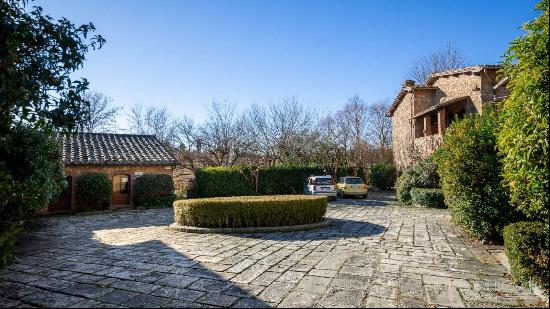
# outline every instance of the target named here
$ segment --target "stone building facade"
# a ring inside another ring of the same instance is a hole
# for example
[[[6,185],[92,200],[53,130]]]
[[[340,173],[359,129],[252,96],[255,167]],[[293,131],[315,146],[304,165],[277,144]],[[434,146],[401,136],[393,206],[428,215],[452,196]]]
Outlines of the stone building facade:
[[[432,74],[423,85],[417,85],[411,80],[404,81],[400,91],[387,112],[387,116],[392,118],[392,131],[394,159],[398,170],[402,171],[422,159],[430,155],[441,143],[443,134],[450,124],[456,119],[472,113],[477,113],[481,114],[486,106],[499,101],[510,94],[506,87],[508,79],[498,80],[497,72],[500,67],[496,65],[479,65]]]
[[[136,179],[145,174],[167,174],[173,177],[173,171],[179,163],[167,147],[163,144],[153,135],[110,134],[102,133],[77,133],[69,137],[62,137],[62,152],[68,186],[57,201],[48,206],[48,212],[65,212],[78,210],[75,192],[76,182],[79,176],[86,173],[105,173],[112,182],[113,186],[112,208],[132,206],[133,200],[133,188]]]

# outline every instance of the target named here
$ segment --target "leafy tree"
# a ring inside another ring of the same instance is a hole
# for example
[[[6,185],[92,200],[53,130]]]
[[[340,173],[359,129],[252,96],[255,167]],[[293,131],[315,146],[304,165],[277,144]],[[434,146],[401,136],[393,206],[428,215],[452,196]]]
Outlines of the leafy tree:
[[[548,50],[549,46],[549,0],[543,0],[536,5],[536,9],[541,12],[540,16],[522,27],[528,32],[514,40],[505,54],[502,73],[510,79],[508,86],[511,92],[510,96],[502,103],[500,118],[500,129],[498,133],[498,148],[503,157],[503,182],[509,189],[512,203],[529,218],[535,220],[548,220],[549,212],[548,189],[548,138],[549,96],[548,92],[549,76]]]
[[[0,2],[0,89],[2,89],[0,97],[0,136],[6,134],[14,122],[30,123],[40,128],[73,129],[83,115],[82,109],[86,104],[82,97],[83,92],[88,88],[87,79],[72,80],[70,74],[82,66],[89,48],[100,48],[105,41],[100,35],[91,35],[95,30],[94,24],[75,25],[65,18],[55,21],[49,16],[44,14],[42,7],[34,6],[28,11],[28,1],[6,0]]]
[[[2,0],[0,4],[0,267],[11,260],[11,248],[15,243],[16,236],[21,230],[21,220],[25,219],[36,210],[44,206],[57,197],[64,183],[63,166],[61,161],[58,141],[52,132],[53,130],[68,131],[74,130],[87,112],[83,109],[88,103],[81,97],[89,83],[84,79],[73,81],[69,75],[82,66],[87,51],[91,48],[100,48],[105,41],[101,36],[91,34],[96,30],[92,24],[76,26],[65,18],[55,21],[38,6],[28,7],[28,1]]]
[[[62,188],[65,183],[60,151],[58,142],[54,134],[26,126],[19,126],[12,129],[9,136],[1,141],[7,151],[3,155],[5,160],[0,167],[0,268],[11,260],[11,249],[15,243],[15,237],[21,230],[20,220],[24,219],[39,209],[44,207],[51,201],[57,198]]]

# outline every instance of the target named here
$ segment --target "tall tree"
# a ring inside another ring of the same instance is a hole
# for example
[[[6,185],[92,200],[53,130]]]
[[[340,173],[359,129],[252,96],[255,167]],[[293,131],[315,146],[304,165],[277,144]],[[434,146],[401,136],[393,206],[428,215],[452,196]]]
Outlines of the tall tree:
[[[92,23],[77,26],[64,18],[55,21],[49,16],[44,14],[42,8],[37,6],[29,8],[27,1],[3,0],[0,4],[0,88],[2,92],[0,98],[0,136],[6,134],[14,123],[29,123],[36,127],[69,130],[75,129],[78,123],[82,119],[85,102],[82,96],[88,85],[87,79],[75,80],[71,79],[70,74],[82,66],[87,52],[91,49],[100,48],[105,41],[100,35],[93,35],[95,28]]]
[[[247,114],[246,122],[251,133],[254,139],[254,143],[261,156],[267,157],[270,164],[283,163],[302,163],[310,157],[312,142],[312,138],[316,135],[317,117],[315,113],[304,108],[295,97],[284,98],[276,103],[272,103],[266,107],[257,105],[253,105]]]
[[[201,150],[207,154],[210,165],[226,166],[230,166],[234,165],[247,153],[251,143],[249,137],[244,121],[244,117],[237,113],[235,104],[227,101],[223,102],[213,101],[208,108],[208,114],[204,123],[198,128],[197,137]]]
[[[83,95],[83,99],[89,103],[84,108],[85,113],[80,125],[80,130],[86,132],[111,132],[116,130],[116,118],[122,108],[120,107],[112,106],[112,99],[99,92],[88,91]]]
[[[386,116],[386,113],[389,108],[390,104],[387,100],[380,100],[370,104],[368,108],[368,126],[367,124],[369,138],[372,144],[380,148],[390,149],[391,147],[392,126],[390,118]]]
[[[446,47],[427,56],[422,57],[414,61],[411,65],[408,72],[406,74],[406,78],[413,80],[418,84],[423,84],[431,74],[438,72],[465,67],[469,65],[469,61],[460,50],[453,46],[449,41]]]
[[[549,99],[548,86],[550,82],[549,77],[549,0],[542,0],[536,5],[536,9],[540,12],[540,16],[522,26],[526,33],[514,40],[510,45],[504,56],[503,74],[510,78],[508,88],[511,92],[509,98],[505,99],[501,107],[500,120],[500,128],[497,138],[500,153],[504,156],[503,163],[503,171],[504,183],[510,190],[512,203],[521,211],[532,220],[544,220],[548,225],[549,207],[549,200],[548,196],[549,182],[548,176],[549,172],[548,163]]]

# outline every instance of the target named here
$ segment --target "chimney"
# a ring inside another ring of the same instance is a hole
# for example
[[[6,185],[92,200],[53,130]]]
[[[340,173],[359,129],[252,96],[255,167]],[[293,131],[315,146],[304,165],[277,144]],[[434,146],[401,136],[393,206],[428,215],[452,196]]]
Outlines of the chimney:
[[[402,84],[402,88],[413,87],[416,85],[414,80],[404,80]]]

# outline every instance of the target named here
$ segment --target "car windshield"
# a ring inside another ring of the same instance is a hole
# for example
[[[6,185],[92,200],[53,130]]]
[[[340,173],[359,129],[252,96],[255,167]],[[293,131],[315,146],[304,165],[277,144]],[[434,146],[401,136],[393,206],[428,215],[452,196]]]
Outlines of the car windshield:
[[[358,178],[347,178],[346,180],[346,184],[363,184],[363,183],[362,179],[357,177]]]
[[[316,184],[319,185],[331,185],[332,183],[332,178],[316,178]]]

